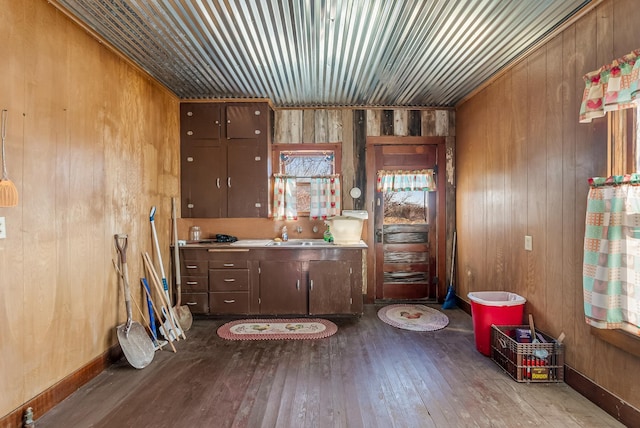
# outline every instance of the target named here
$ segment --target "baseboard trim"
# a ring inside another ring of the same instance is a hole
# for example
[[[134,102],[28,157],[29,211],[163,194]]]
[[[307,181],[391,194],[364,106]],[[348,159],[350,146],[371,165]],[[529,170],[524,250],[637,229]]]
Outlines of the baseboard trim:
[[[629,428],[640,428],[640,411],[614,395],[569,366],[565,365],[565,383]]]
[[[26,410],[30,407],[33,409],[35,419],[39,418],[89,381],[101,373],[108,367],[123,356],[120,346],[116,344],[101,355],[90,362],[85,366],[61,380],[57,383],[8,414],[0,418],[0,427],[14,428],[23,426],[23,417]]]

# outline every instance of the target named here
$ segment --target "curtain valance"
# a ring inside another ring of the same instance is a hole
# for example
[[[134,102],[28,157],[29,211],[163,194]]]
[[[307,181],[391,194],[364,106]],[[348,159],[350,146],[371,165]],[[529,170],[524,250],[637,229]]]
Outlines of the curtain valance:
[[[406,171],[399,170],[393,171],[380,170],[377,174],[377,192],[383,192],[414,191],[435,191],[436,187],[434,177],[434,170],[430,169]]]
[[[621,329],[640,337],[640,174],[631,174],[624,176],[590,178],[590,189],[588,194],[584,246],[583,275],[583,285],[585,320],[591,326],[603,329]]]
[[[635,107],[640,100],[639,88],[640,70],[640,62],[638,58],[640,54],[640,49],[638,49],[584,76],[585,86],[580,112],[580,123],[589,123],[594,118],[602,117],[609,111],[620,110]]]

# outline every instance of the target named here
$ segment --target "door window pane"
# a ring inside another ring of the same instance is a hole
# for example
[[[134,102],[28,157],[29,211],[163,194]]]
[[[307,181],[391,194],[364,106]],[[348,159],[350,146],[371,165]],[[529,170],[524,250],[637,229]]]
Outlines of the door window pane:
[[[428,193],[424,191],[402,191],[398,192],[391,192],[383,193],[384,201],[384,224],[428,224]]]

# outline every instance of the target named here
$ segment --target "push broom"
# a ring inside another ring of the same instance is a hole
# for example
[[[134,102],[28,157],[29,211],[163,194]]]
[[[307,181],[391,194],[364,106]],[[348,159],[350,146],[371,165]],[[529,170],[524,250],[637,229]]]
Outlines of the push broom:
[[[456,239],[457,235],[455,231],[454,231],[452,247],[451,267],[450,280],[448,290],[443,304],[442,309],[453,309],[457,307],[455,291],[454,292],[453,282],[455,261],[456,245]]]

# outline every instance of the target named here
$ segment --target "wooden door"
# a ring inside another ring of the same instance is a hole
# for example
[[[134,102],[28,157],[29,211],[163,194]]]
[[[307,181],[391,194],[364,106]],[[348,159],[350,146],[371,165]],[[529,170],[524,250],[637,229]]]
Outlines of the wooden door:
[[[267,145],[260,140],[254,139],[236,139],[227,141],[227,161],[228,175],[225,185],[228,191],[227,200],[228,211],[226,216],[232,218],[254,218],[259,217],[266,218],[268,214],[269,197],[268,193],[269,185]]]
[[[309,263],[309,314],[347,314],[352,313],[351,304],[351,264],[349,261],[337,260],[311,260]]]
[[[436,192],[417,192],[383,193],[374,191],[374,231],[375,299],[380,300],[389,300],[416,299],[435,300],[437,296],[436,262],[437,252],[437,203]],[[437,169],[438,145],[396,145],[375,145],[375,171]]]
[[[226,181],[227,173],[225,148],[221,145],[206,147],[193,147],[183,148],[182,153],[181,166],[182,170],[181,179],[182,204],[181,211],[183,217],[196,218],[211,218],[225,217],[227,210],[227,198]]]
[[[307,314],[307,297],[308,297],[306,281],[302,274],[302,262],[295,260],[261,260],[259,267],[259,280],[260,314],[277,315]]]

